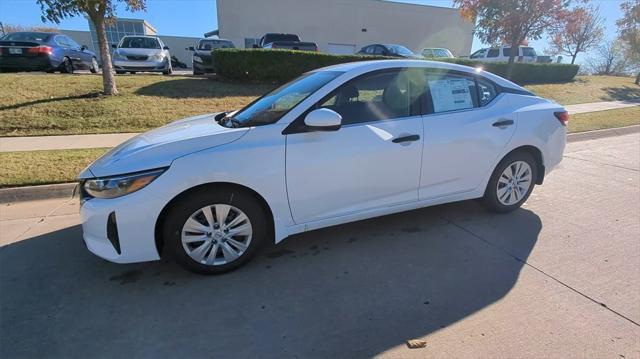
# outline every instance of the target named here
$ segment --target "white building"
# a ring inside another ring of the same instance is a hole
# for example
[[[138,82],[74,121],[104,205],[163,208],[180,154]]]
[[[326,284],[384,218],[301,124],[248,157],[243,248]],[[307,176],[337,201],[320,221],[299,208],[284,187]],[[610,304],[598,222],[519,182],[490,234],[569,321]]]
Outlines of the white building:
[[[441,47],[450,49],[456,56],[469,55],[471,49],[473,36],[473,24],[461,18],[458,9],[375,0],[217,0],[218,31],[219,37],[232,40],[237,47],[251,47],[266,33],[297,33],[303,41],[316,42],[322,52],[341,54],[351,54],[357,52],[361,47],[375,43],[394,43],[403,45],[418,53],[425,47]]]

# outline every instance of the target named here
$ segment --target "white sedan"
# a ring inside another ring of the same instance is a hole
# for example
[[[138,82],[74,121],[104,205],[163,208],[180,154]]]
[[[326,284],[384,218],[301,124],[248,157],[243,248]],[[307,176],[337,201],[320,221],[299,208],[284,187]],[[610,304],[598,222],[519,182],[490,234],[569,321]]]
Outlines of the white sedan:
[[[138,136],[109,151],[80,174],[83,238],[90,252],[116,263],[151,261],[167,255],[187,269],[199,273],[220,273],[235,269],[255,255],[260,245],[269,241],[278,242],[295,233],[448,202],[482,198],[489,209],[505,213],[521,207],[535,186],[561,161],[565,144],[568,115],[564,108],[498,76],[474,68],[437,62],[410,60],[387,60],[343,64],[309,72],[261,97],[239,111],[198,116],[173,123]]]

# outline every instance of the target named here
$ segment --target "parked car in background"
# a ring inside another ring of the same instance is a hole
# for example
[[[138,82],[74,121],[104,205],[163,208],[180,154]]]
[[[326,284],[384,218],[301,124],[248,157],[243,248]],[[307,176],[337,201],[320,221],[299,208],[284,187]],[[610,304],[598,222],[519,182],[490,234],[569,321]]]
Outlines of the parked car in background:
[[[497,212],[515,211],[526,201],[534,188],[563,159],[568,115],[564,108],[496,75],[465,66],[433,61],[388,60],[347,63],[311,71],[259,98],[240,110],[198,116],[175,122],[140,135],[114,148],[86,168],[80,175],[82,234],[89,251],[112,262],[127,263],[172,258],[188,270],[208,274],[227,272],[238,267],[255,255],[262,244],[281,241],[292,234],[448,202],[482,198],[488,208]]]
[[[426,48],[422,50],[421,55],[426,58],[454,58],[454,56],[451,52],[450,50],[443,48]]]
[[[137,72],[161,72],[166,75],[172,74],[171,56],[169,50],[157,36],[124,36],[117,45],[112,45],[115,49],[112,56],[112,60],[113,66],[117,74],[123,74],[127,72],[134,74]]]
[[[299,36],[294,34],[276,33],[268,33],[263,36],[258,44],[253,46],[254,48],[275,49],[285,49],[305,51],[318,51],[318,47],[316,43],[312,42],[302,42]]]
[[[374,44],[363,47],[357,54],[362,55],[370,55],[385,56],[403,58],[418,59],[422,59],[423,57],[414,53],[403,45],[393,44]]]
[[[193,74],[196,75],[215,72],[212,60],[212,52],[214,49],[227,48],[235,48],[235,46],[231,40],[219,39],[208,39],[207,38],[199,40],[197,46],[186,48],[193,52],[192,61]]]
[[[100,69],[94,52],[90,51],[86,46],[81,46],[68,36],[58,33],[34,32],[15,32],[6,35],[0,39],[0,71],[46,71],[50,72],[59,71],[63,73],[72,73],[76,70],[85,69],[95,73]]]
[[[506,46],[495,48],[484,48],[477,51],[470,55],[469,58],[475,60],[485,62],[507,62],[510,56],[511,48]],[[515,62],[520,62],[533,63],[537,61],[537,56],[535,51],[532,47],[524,46],[519,46],[517,55],[515,58]]]
[[[171,63],[172,69],[175,68],[181,68],[183,69],[188,67],[187,64],[181,61],[176,56],[172,55],[171,58]]]

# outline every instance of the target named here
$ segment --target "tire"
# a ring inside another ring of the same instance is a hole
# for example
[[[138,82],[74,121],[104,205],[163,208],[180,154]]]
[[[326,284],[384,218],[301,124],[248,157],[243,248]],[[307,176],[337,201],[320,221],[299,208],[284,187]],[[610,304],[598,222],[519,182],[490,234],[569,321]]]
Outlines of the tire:
[[[519,208],[529,197],[535,185],[538,167],[535,160],[529,153],[523,151],[519,151],[510,154],[503,159],[496,167],[487,185],[483,199],[484,204],[492,211],[500,213],[505,213],[513,211]]]
[[[254,256],[259,248],[271,235],[266,215],[262,207],[253,195],[234,189],[214,191],[208,188],[196,191],[179,200],[167,213],[164,223],[163,232],[165,243],[164,254],[170,257],[185,269],[198,274],[219,274],[231,271],[243,265]],[[217,212],[223,213],[227,212],[226,218],[221,221],[223,225],[218,224]],[[228,230],[240,232],[234,236],[230,236]],[[205,214],[207,207],[211,210],[210,214]]]
[[[131,75],[135,75],[137,73],[135,71],[131,71],[129,72]]]
[[[172,67],[170,63],[166,66],[168,67],[162,72],[164,76],[165,75],[171,75],[172,73]]]
[[[96,73],[97,73],[99,69],[99,64],[98,66],[97,59],[94,57],[92,57],[91,64],[90,72],[95,74]]]
[[[125,71],[116,71],[114,72],[118,75],[122,75],[125,74]]]
[[[65,57],[65,58],[62,64],[61,65],[61,73],[72,74],[73,74],[74,70],[72,62],[68,57]]]

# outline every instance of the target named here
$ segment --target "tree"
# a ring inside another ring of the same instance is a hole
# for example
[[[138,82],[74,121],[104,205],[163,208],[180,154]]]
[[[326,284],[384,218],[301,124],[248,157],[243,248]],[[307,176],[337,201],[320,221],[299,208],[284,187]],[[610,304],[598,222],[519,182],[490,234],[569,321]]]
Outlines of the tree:
[[[25,31],[36,32],[55,32],[59,31],[58,29],[54,27],[38,26],[27,26],[7,24],[3,24],[3,26],[5,33],[21,32]]]
[[[515,57],[518,53],[518,46],[528,39],[536,40],[540,38],[546,29],[550,27],[568,6],[570,0],[454,0],[454,5],[459,7],[463,17],[476,22],[476,34],[483,42],[493,45],[498,45],[503,42],[510,46],[511,50],[508,62],[507,77],[511,76]]]
[[[117,2],[123,2],[126,6],[127,10],[132,11],[144,10],[146,7],[145,0],[36,0],[42,11],[42,18],[43,22],[46,20],[59,24],[62,19],[79,15],[85,15],[91,20],[95,27],[100,49],[102,66],[103,86],[103,91],[105,95],[113,95],[117,94],[117,89],[111,61],[111,56],[110,49],[106,34],[105,24],[109,22],[113,21]]]
[[[590,58],[587,63],[591,73],[601,75],[621,75],[629,72],[630,63],[625,55],[625,50],[623,42],[618,39],[616,40],[607,42],[598,48],[595,52],[594,57]]]
[[[635,83],[640,85],[640,0],[627,0],[621,4],[621,9],[623,12],[623,17],[616,22],[620,38],[624,45],[627,58],[635,65],[637,73]]]
[[[604,33],[603,20],[600,15],[598,9],[593,7],[577,7],[573,9],[566,11],[558,18],[556,23],[549,29],[549,35],[551,46],[550,52],[553,54],[559,54],[566,55],[571,57],[571,64],[575,63],[576,56],[581,52],[585,52],[598,46],[602,41],[604,37]]]

